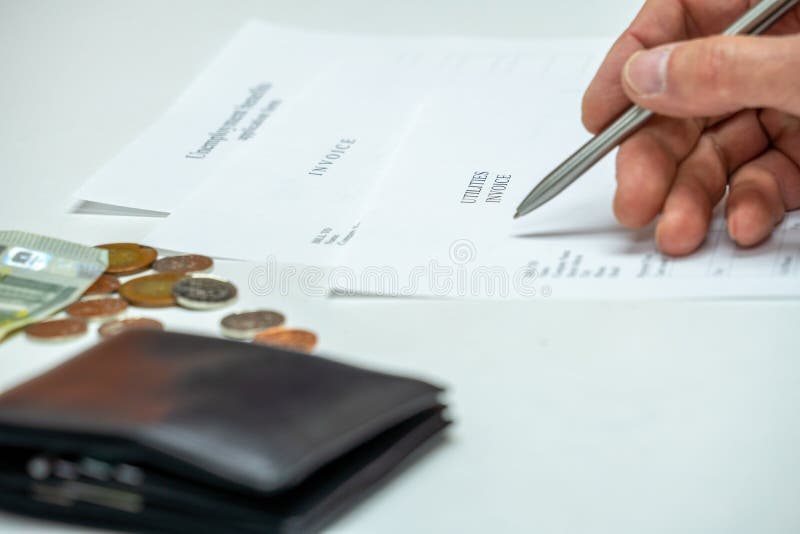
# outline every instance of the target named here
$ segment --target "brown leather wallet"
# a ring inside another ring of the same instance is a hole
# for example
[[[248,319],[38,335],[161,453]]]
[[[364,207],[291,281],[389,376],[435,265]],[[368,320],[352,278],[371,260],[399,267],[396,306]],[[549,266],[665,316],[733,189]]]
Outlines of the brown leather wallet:
[[[245,343],[174,333],[140,331],[124,333],[101,343],[48,372],[0,395],[0,507],[23,514],[126,530],[170,532],[293,532],[319,529],[360,500],[419,451],[428,449],[448,423],[439,399],[442,389],[414,379],[374,372],[325,359]]]

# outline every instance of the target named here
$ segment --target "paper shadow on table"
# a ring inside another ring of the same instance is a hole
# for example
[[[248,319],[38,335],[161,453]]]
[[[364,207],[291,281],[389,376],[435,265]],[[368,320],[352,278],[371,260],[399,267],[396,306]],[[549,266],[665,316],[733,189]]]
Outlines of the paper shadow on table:
[[[68,211],[73,214],[97,215],[116,216],[148,217],[155,218],[165,218],[170,214],[165,212],[141,209],[83,200],[77,200],[73,206]]]

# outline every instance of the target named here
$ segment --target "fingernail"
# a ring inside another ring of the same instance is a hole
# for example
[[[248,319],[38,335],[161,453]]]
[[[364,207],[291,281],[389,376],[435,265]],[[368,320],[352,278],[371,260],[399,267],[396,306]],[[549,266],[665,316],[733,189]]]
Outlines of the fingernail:
[[[638,52],[630,58],[625,67],[625,78],[628,85],[638,94],[642,96],[654,96],[666,91],[666,77],[669,58],[675,46],[671,45]]]
[[[736,242],[738,233],[737,230],[736,217],[729,215],[727,218],[727,229],[729,237]]]

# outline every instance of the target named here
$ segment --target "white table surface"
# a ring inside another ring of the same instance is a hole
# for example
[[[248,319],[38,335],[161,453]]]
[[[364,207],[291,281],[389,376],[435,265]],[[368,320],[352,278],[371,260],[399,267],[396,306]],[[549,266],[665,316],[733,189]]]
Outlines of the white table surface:
[[[307,298],[295,291],[258,297],[245,289],[252,265],[219,261],[216,271],[245,287],[240,306],[263,306],[283,310],[293,325],[311,327],[321,335],[321,351],[360,365],[422,376],[448,386],[455,423],[446,442],[337,523],[333,530],[344,532],[542,532],[549,533],[800,532],[800,452],[799,300],[660,302],[501,302]],[[82,181],[154,120],[246,18],[254,16],[304,27],[372,33],[440,33],[519,37],[533,36],[612,35],[620,31],[638,8],[638,0],[488,1],[420,0],[386,3],[373,0],[155,1],[0,1],[0,227],[40,232],[89,243],[140,239],[158,219],[69,213],[69,195]],[[37,345],[18,335],[0,345],[0,388],[6,388],[68,357],[95,340],[95,334],[67,345]],[[222,311],[198,314],[172,309],[155,313],[172,328],[214,333]],[[66,527],[0,515],[1,531],[72,531]]]

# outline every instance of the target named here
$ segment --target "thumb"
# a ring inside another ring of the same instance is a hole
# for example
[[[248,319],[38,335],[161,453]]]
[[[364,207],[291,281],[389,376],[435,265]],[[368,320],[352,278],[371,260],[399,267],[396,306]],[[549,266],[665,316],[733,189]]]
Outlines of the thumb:
[[[717,36],[661,46],[653,49],[638,52],[629,59],[623,70],[623,87],[630,98],[638,104],[661,114],[677,117],[703,117],[720,115],[748,108],[769,107],[800,116],[800,36],[781,37]]]

